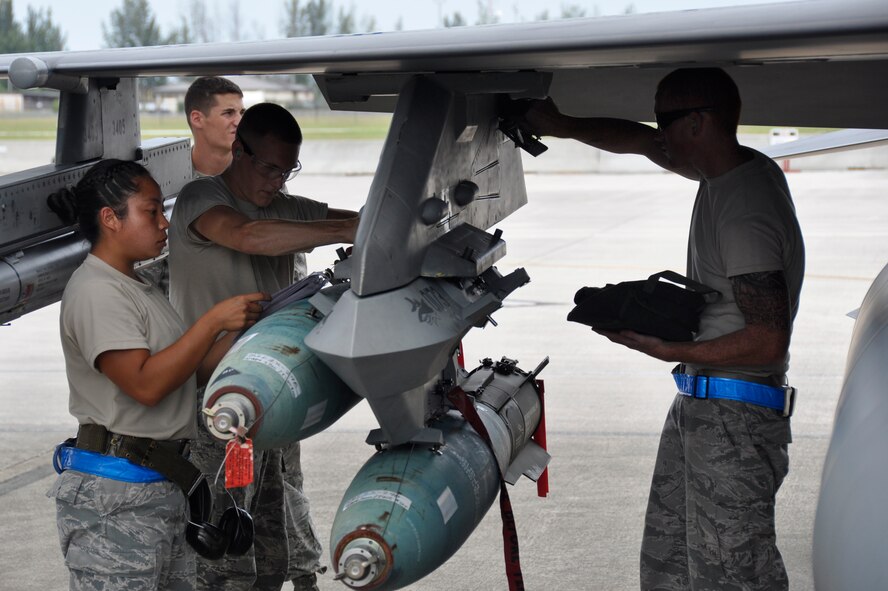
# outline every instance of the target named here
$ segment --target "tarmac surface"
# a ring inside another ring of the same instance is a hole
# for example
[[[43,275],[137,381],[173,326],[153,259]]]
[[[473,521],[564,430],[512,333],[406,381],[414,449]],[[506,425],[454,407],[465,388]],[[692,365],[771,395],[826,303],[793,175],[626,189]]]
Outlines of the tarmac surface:
[[[584,327],[565,322],[576,288],[641,278],[664,269],[684,270],[686,235],[696,184],[668,174],[527,175],[529,204],[499,224],[509,253],[497,266],[504,273],[524,266],[532,282],[514,293],[493,317],[499,325],[471,332],[464,342],[468,367],[484,357],[518,359],[523,369],[532,369],[547,355],[551,361],[545,372],[551,491],[548,498],[537,498],[535,485],[523,478],[510,492],[518,526],[524,580],[529,590],[628,590],[638,588],[637,567],[643,517],[660,428],[675,391],[667,364],[612,344]],[[813,523],[822,466],[829,439],[853,322],[846,314],[858,307],[872,280],[888,260],[888,171],[796,172],[788,175],[807,246],[807,272],[793,339],[790,379],[800,392],[793,423],[794,441],[790,448],[791,471],[777,497],[778,542],[788,567],[792,591],[813,590],[811,556]],[[67,574],[58,545],[53,503],[44,496],[54,477],[51,462],[52,446],[75,432],[76,424],[67,411],[67,388],[58,334],[58,304],[0,327],[0,540],[0,590],[41,591],[67,589]],[[334,513],[349,482],[373,450],[363,442],[376,421],[364,402],[327,431],[302,443],[305,484],[316,526],[326,547]],[[496,503],[467,543],[441,568],[410,588],[415,591],[506,589],[499,518]],[[291,191],[324,200],[337,207],[359,208],[372,180],[369,176],[305,176],[291,181]],[[309,269],[321,269],[334,259],[332,249],[324,248],[309,255]],[[328,571],[318,584],[322,590],[343,589]]]

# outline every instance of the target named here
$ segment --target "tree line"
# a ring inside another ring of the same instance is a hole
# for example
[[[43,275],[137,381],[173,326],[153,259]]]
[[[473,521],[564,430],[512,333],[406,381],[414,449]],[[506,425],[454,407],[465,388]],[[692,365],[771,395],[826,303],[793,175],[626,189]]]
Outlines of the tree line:
[[[147,0],[122,0],[120,7],[111,11],[107,22],[102,22],[104,47],[135,47],[159,45],[233,41],[265,37],[262,30],[245,31],[245,26],[249,26],[241,11],[242,3],[237,0],[228,0],[223,23],[216,23],[208,6],[208,0],[190,0],[176,27],[164,34]],[[279,34],[284,37],[311,36],[368,32],[378,30],[375,16],[356,14],[354,5],[335,7],[332,0],[282,0]],[[0,0],[0,53],[55,51],[65,49],[66,37],[57,23],[53,22],[51,9],[27,7],[27,14],[22,22],[15,19],[12,0]],[[560,17],[551,17],[548,11],[540,12],[533,20],[548,20],[552,18],[573,18],[598,15],[597,6],[590,15],[581,4],[562,4]],[[475,25],[500,23],[500,15],[491,10],[490,3],[483,0],[477,0],[478,15]],[[469,26],[469,21],[458,11],[448,15],[441,15],[439,2],[439,25],[444,27]],[[394,25],[395,30],[403,29],[403,22],[400,18]],[[624,13],[634,12],[634,6],[629,3]]]
[[[27,13],[24,23],[17,21],[14,17],[12,0],[0,0],[0,53],[9,53],[51,51],[64,49],[65,43],[65,36],[58,25],[53,23],[51,9],[38,9],[28,6]]]
[[[234,41],[264,38],[262,30],[244,31],[247,20],[242,16],[240,0],[227,0],[224,18],[212,16],[207,0],[189,0],[176,26],[164,34],[148,0],[122,0],[121,5],[111,11],[107,21],[101,23],[104,46],[110,48]],[[354,5],[335,7],[332,0],[282,0],[279,36],[293,37],[359,33],[377,30],[376,17],[356,14]],[[53,21],[51,9],[28,7],[25,19],[22,23],[15,19],[12,0],[0,0],[0,53],[24,53],[65,50],[66,37],[58,24]],[[476,25],[500,23],[500,15],[492,11],[490,3],[484,0],[476,0],[478,11]],[[445,16],[439,12],[439,27],[469,26],[469,21],[458,11]],[[586,9],[577,4],[562,4],[560,18],[588,17]],[[164,78],[145,79],[146,86],[151,87],[164,82]],[[306,84],[312,84],[309,76],[293,76],[294,81]],[[534,20],[550,20],[549,12],[545,11],[535,16]],[[400,17],[393,27],[396,31],[404,28]],[[624,12],[635,12],[631,3]],[[592,16],[599,16],[596,6]],[[0,88],[9,86],[0,81]],[[439,10],[444,1],[439,0]]]

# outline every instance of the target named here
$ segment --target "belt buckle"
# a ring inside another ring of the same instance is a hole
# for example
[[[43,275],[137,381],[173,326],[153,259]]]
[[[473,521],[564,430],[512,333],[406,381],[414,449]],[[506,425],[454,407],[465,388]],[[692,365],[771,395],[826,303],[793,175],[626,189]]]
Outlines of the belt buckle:
[[[119,457],[118,454],[120,447],[122,443],[122,436],[118,434],[109,432],[109,435],[107,443],[106,448],[102,453],[109,456],[115,457]]]
[[[794,409],[796,389],[790,386],[783,386],[782,388],[784,392],[784,405],[782,415],[787,418],[792,416]]]

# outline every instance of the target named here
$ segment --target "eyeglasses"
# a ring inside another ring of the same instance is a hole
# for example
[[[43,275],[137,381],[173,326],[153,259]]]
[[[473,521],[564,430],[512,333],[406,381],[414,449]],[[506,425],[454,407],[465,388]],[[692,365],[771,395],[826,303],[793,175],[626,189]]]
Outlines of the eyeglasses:
[[[668,111],[657,113],[655,113],[656,122],[659,130],[663,131],[674,122],[694,112],[709,112],[714,111],[714,107],[708,106],[701,106],[703,107],[698,107]]]
[[[243,137],[238,134],[236,137],[242,145],[245,153],[249,156],[260,175],[270,180],[275,180],[280,179],[284,182],[288,181],[295,177],[302,169],[301,161],[297,160],[295,167],[285,170],[277,166],[264,161],[258,158],[248,144],[244,141]]]

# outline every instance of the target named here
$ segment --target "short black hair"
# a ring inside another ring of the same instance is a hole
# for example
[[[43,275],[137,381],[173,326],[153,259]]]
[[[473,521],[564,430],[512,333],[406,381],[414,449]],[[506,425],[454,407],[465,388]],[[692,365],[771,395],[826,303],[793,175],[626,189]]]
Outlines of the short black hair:
[[[48,205],[65,223],[72,224],[78,221],[80,233],[94,246],[98,240],[100,232],[98,218],[99,210],[109,206],[120,220],[126,218],[128,210],[128,200],[138,189],[138,179],[143,178],[152,179],[149,171],[137,162],[114,159],[108,159],[101,161],[90,168],[73,189],[63,189],[49,196]]]
[[[239,86],[233,82],[223,77],[201,77],[192,82],[186,93],[184,101],[184,107],[188,123],[190,128],[190,113],[196,109],[206,116],[214,104],[216,95],[225,94],[236,94],[243,98],[243,93]]]
[[[675,70],[661,80],[657,88],[657,97],[667,97],[687,103],[687,107],[704,106],[713,108],[713,116],[726,133],[736,134],[742,104],[738,88],[732,78],[721,68],[708,67],[704,68],[683,68]]]
[[[301,145],[303,138],[301,130],[296,120],[288,110],[278,104],[270,103],[259,103],[246,110],[238,126],[238,134],[243,135],[247,140],[258,141],[270,136],[284,143],[295,145]]]

